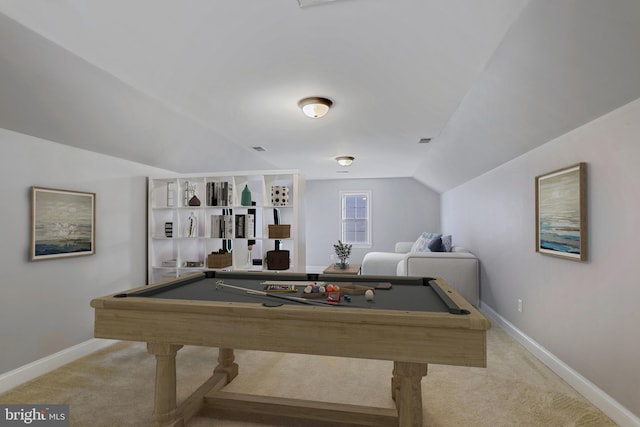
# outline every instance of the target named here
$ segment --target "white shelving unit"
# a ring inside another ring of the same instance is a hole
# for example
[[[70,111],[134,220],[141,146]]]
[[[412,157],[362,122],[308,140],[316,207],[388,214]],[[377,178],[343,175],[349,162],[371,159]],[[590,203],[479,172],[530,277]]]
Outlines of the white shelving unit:
[[[207,256],[222,249],[231,249],[231,266],[221,267],[227,270],[267,270],[266,259],[267,252],[275,249],[277,240],[281,241],[280,249],[290,251],[290,272],[305,272],[305,249],[303,215],[301,211],[304,181],[296,170],[212,173],[181,175],[166,177],[148,177],[148,283],[208,269]],[[274,209],[278,210],[281,218],[280,223],[290,225],[290,237],[281,239],[269,238],[268,225],[274,223]],[[231,215],[230,237],[220,237],[219,227],[213,225],[212,216]],[[289,193],[287,204],[274,206],[272,202],[272,187],[287,187]],[[245,237],[241,236],[240,227],[236,227],[236,220],[242,215],[246,221],[248,215],[252,215],[255,226],[255,233],[248,229]],[[251,192],[253,206],[242,206],[241,201],[245,185]],[[200,200],[200,206],[189,206],[189,199],[193,194]],[[222,189],[223,197],[213,197],[212,188]],[[167,233],[166,224],[171,224],[172,233]],[[187,196],[188,187],[194,187],[194,191]]]

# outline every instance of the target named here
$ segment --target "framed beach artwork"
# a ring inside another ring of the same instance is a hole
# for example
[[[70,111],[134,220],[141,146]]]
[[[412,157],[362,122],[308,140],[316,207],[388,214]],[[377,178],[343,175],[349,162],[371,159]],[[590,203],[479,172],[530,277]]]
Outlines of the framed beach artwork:
[[[555,256],[582,261],[586,260],[587,252],[586,176],[586,163],[580,163],[562,169],[544,174],[536,177],[536,251],[542,254]]]
[[[31,238],[30,257],[31,261],[58,258],[89,255],[95,254],[95,193],[83,192],[37,187],[31,187],[32,206],[31,219]]]

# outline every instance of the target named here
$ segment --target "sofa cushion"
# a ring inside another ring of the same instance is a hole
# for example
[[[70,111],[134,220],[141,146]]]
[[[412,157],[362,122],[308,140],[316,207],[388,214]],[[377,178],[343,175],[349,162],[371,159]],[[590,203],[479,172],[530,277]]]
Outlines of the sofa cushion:
[[[452,236],[450,235],[442,235],[441,238],[442,250],[445,252],[451,252],[452,248]]]
[[[397,265],[399,261],[401,261],[406,254],[400,253],[378,252],[370,252],[364,255],[360,272],[364,275],[387,275],[391,276],[396,275]]]
[[[410,252],[429,252],[429,245],[433,239],[440,238],[441,234],[423,232],[421,234],[413,245]]]
[[[434,252],[445,252],[444,247],[443,249],[442,241],[441,237],[437,237],[439,238],[432,239],[428,245],[428,247],[429,251]]]
[[[414,242],[412,241],[408,242],[397,242],[395,245],[394,252],[397,253],[406,253],[410,252]]]

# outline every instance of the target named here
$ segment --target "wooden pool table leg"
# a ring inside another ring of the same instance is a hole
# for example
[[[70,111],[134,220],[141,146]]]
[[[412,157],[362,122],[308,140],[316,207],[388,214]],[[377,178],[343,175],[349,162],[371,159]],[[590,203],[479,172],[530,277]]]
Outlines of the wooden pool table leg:
[[[402,362],[394,362],[392,382],[392,396],[395,401],[398,414],[400,427],[422,427],[422,404],[421,381],[422,377],[427,375],[427,364]]]
[[[214,370],[214,373],[221,373],[226,374],[227,378],[227,383],[230,383],[238,374],[239,369],[237,364],[234,362],[235,358],[234,354],[234,350],[230,348],[219,348],[218,364]]]
[[[165,427],[176,427],[184,425],[183,418],[177,418],[176,385],[176,353],[184,346],[180,345],[159,343],[147,343],[147,352],[156,356],[155,396],[154,409],[154,425]]]

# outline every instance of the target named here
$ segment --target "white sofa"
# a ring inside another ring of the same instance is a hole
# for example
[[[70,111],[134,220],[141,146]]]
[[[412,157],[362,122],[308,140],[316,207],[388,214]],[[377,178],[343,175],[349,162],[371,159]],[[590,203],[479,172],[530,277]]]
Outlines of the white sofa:
[[[398,242],[395,246],[395,252],[370,252],[364,256],[362,264],[362,274],[373,275],[437,277],[442,278],[464,297],[468,301],[476,307],[479,303],[479,261],[476,256],[463,247],[453,245],[452,252],[409,252],[414,242]]]

